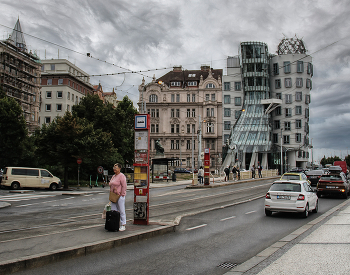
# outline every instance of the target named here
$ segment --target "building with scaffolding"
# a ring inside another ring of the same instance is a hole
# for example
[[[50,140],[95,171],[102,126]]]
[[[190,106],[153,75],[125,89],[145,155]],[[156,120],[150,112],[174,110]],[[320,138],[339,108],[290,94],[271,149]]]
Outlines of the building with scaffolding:
[[[312,70],[313,72],[312,58],[306,54],[304,43],[298,38],[283,39],[278,46],[277,55],[273,55],[268,52],[268,46],[261,42],[244,42],[240,44],[240,54],[235,57],[228,57],[227,62],[227,75],[223,76],[223,111],[224,131],[223,135],[224,151],[224,159],[222,168],[228,165],[235,165],[247,170],[254,166],[262,165],[264,169],[269,168],[278,169],[284,171],[289,170],[293,167],[301,167],[305,168],[308,160],[309,132],[309,110]]]
[[[1,64],[0,69],[0,83],[7,96],[15,99],[22,108],[24,117],[27,123],[28,129],[31,134],[38,126],[39,108],[40,77],[41,75],[40,68],[41,66],[39,57],[34,53],[28,52],[19,19],[18,19],[10,37],[4,41],[0,41],[0,60]]]

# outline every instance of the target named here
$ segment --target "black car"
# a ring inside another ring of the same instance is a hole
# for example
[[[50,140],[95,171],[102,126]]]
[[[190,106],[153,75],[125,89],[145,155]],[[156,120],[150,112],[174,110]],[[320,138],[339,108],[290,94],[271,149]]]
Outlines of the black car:
[[[303,168],[299,167],[295,167],[293,168],[288,172],[304,172],[305,170]]]
[[[184,168],[175,168],[174,171],[174,173],[190,173],[192,172]]]
[[[312,170],[307,172],[307,177],[310,182],[312,187],[316,187],[319,181],[319,180],[323,174],[325,174],[323,170]]]

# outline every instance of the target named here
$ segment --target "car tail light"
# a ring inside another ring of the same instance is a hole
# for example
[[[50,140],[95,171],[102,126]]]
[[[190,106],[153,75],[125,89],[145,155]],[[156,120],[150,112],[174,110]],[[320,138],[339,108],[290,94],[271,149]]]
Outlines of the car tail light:
[[[298,198],[296,199],[299,200],[305,200],[305,196],[303,194],[299,194]]]
[[[7,177],[6,175],[5,180],[8,180],[8,176]]]
[[[271,199],[270,194],[268,193],[266,193],[266,199]]]

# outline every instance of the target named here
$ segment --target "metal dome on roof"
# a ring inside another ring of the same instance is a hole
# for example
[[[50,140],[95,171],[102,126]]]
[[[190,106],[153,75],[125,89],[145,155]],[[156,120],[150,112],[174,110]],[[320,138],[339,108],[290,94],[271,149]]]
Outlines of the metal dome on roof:
[[[298,38],[296,36],[293,38],[283,38],[279,44],[278,46],[277,53],[278,55],[289,54],[304,54],[306,53],[306,49],[303,40]]]

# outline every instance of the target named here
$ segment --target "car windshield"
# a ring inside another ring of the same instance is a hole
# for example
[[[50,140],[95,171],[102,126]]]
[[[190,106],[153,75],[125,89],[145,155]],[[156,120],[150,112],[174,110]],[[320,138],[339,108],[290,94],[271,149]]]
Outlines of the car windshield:
[[[294,183],[275,183],[270,187],[270,191],[284,191],[297,192],[301,192],[301,188],[300,184]]]
[[[341,176],[339,175],[324,175],[319,179],[322,180],[333,181],[337,181],[342,180]]]
[[[308,172],[307,171],[307,175],[322,175],[323,173],[323,171],[321,170],[313,170]]]
[[[286,180],[300,180],[300,176],[298,175],[283,175],[281,179]]]

